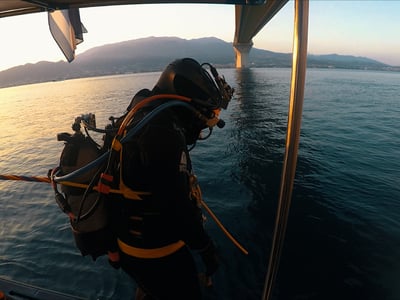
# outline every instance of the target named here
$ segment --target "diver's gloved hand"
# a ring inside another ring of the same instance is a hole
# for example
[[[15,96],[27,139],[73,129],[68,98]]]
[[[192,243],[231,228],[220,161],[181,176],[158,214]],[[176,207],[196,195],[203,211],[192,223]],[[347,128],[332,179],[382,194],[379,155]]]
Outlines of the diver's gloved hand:
[[[119,253],[117,252],[113,252],[109,251],[108,254],[108,261],[111,266],[115,269],[119,269],[120,267],[120,262]]]
[[[206,276],[210,276],[214,274],[215,273],[219,266],[219,260],[216,251],[216,249],[213,242],[210,240],[209,244],[204,250],[200,252],[200,255],[204,264],[206,268],[206,272],[205,274]]]

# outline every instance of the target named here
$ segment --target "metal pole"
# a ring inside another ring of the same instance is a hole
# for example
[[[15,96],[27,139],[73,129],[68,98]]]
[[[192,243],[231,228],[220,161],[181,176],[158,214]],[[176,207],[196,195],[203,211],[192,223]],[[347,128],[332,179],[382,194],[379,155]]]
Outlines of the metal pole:
[[[293,41],[293,57],[291,83],[286,142],[285,153],[282,172],[280,191],[277,213],[271,251],[269,261],[269,265],[266,277],[263,294],[263,299],[267,300],[271,299],[273,287],[276,279],[286,230],[296,168],[303,105],[307,58],[308,26],[308,18],[309,4],[308,0],[295,0],[294,32]]]

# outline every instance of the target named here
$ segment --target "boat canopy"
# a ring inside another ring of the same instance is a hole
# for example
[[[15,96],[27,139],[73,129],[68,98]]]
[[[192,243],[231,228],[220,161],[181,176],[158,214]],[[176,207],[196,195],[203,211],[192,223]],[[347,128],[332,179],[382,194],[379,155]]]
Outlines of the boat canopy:
[[[118,5],[137,4],[174,4],[194,3],[203,4],[222,4],[245,5],[255,5],[264,4],[266,0],[188,0],[184,1],[172,0],[0,0],[0,18],[3,17],[39,12],[48,11],[61,10],[73,8],[80,8],[102,6]]]

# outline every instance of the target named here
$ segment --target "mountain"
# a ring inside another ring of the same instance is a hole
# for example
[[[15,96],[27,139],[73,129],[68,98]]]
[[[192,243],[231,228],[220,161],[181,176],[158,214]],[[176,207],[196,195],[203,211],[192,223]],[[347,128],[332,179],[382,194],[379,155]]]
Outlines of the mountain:
[[[170,62],[176,58],[187,57],[192,57],[201,62],[209,62],[219,67],[234,68],[235,56],[232,44],[213,37],[187,40],[175,37],[149,37],[100,46],[93,48],[77,56],[71,64],[63,61],[55,62],[48,62],[44,61],[33,64],[27,64],[11,68],[0,72],[0,88],[10,86],[41,82],[62,80],[74,78],[129,73],[160,71]],[[331,68],[347,68],[380,70],[389,69],[390,66],[368,58],[332,54],[330,55],[308,55],[308,67]],[[291,67],[292,58],[290,53],[280,53],[254,48],[250,51],[249,60],[251,67]]]

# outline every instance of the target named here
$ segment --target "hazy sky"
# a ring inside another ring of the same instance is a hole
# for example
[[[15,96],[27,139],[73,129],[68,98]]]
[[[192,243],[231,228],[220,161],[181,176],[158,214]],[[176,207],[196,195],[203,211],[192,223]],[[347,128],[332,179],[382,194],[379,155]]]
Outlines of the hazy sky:
[[[186,4],[184,5],[137,5],[81,9],[81,21],[89,31],[84,36],[85,41],[77,47],[77,55],[93,47],[115,42],[151,36],[175,36],[187,39],[214,36],[228,42],[233,42],[235,21],[234,6],[228,5],[210,5]],[[346,1],[310,0],[309,41],[308,49],[310,54],[328,54],[333,53],[368,57],[388,64],[400,66],[400,1]],[[49,61],[66,60],[49,33],[46,13],[37,13],[30,15],[4,18],[0,19],[1,52],[0,70],[27,63],[33,63],[44,60]],[[254,47],[279,52],[291,52],[292,46],[294,4],[291,0],[253,39]]]

